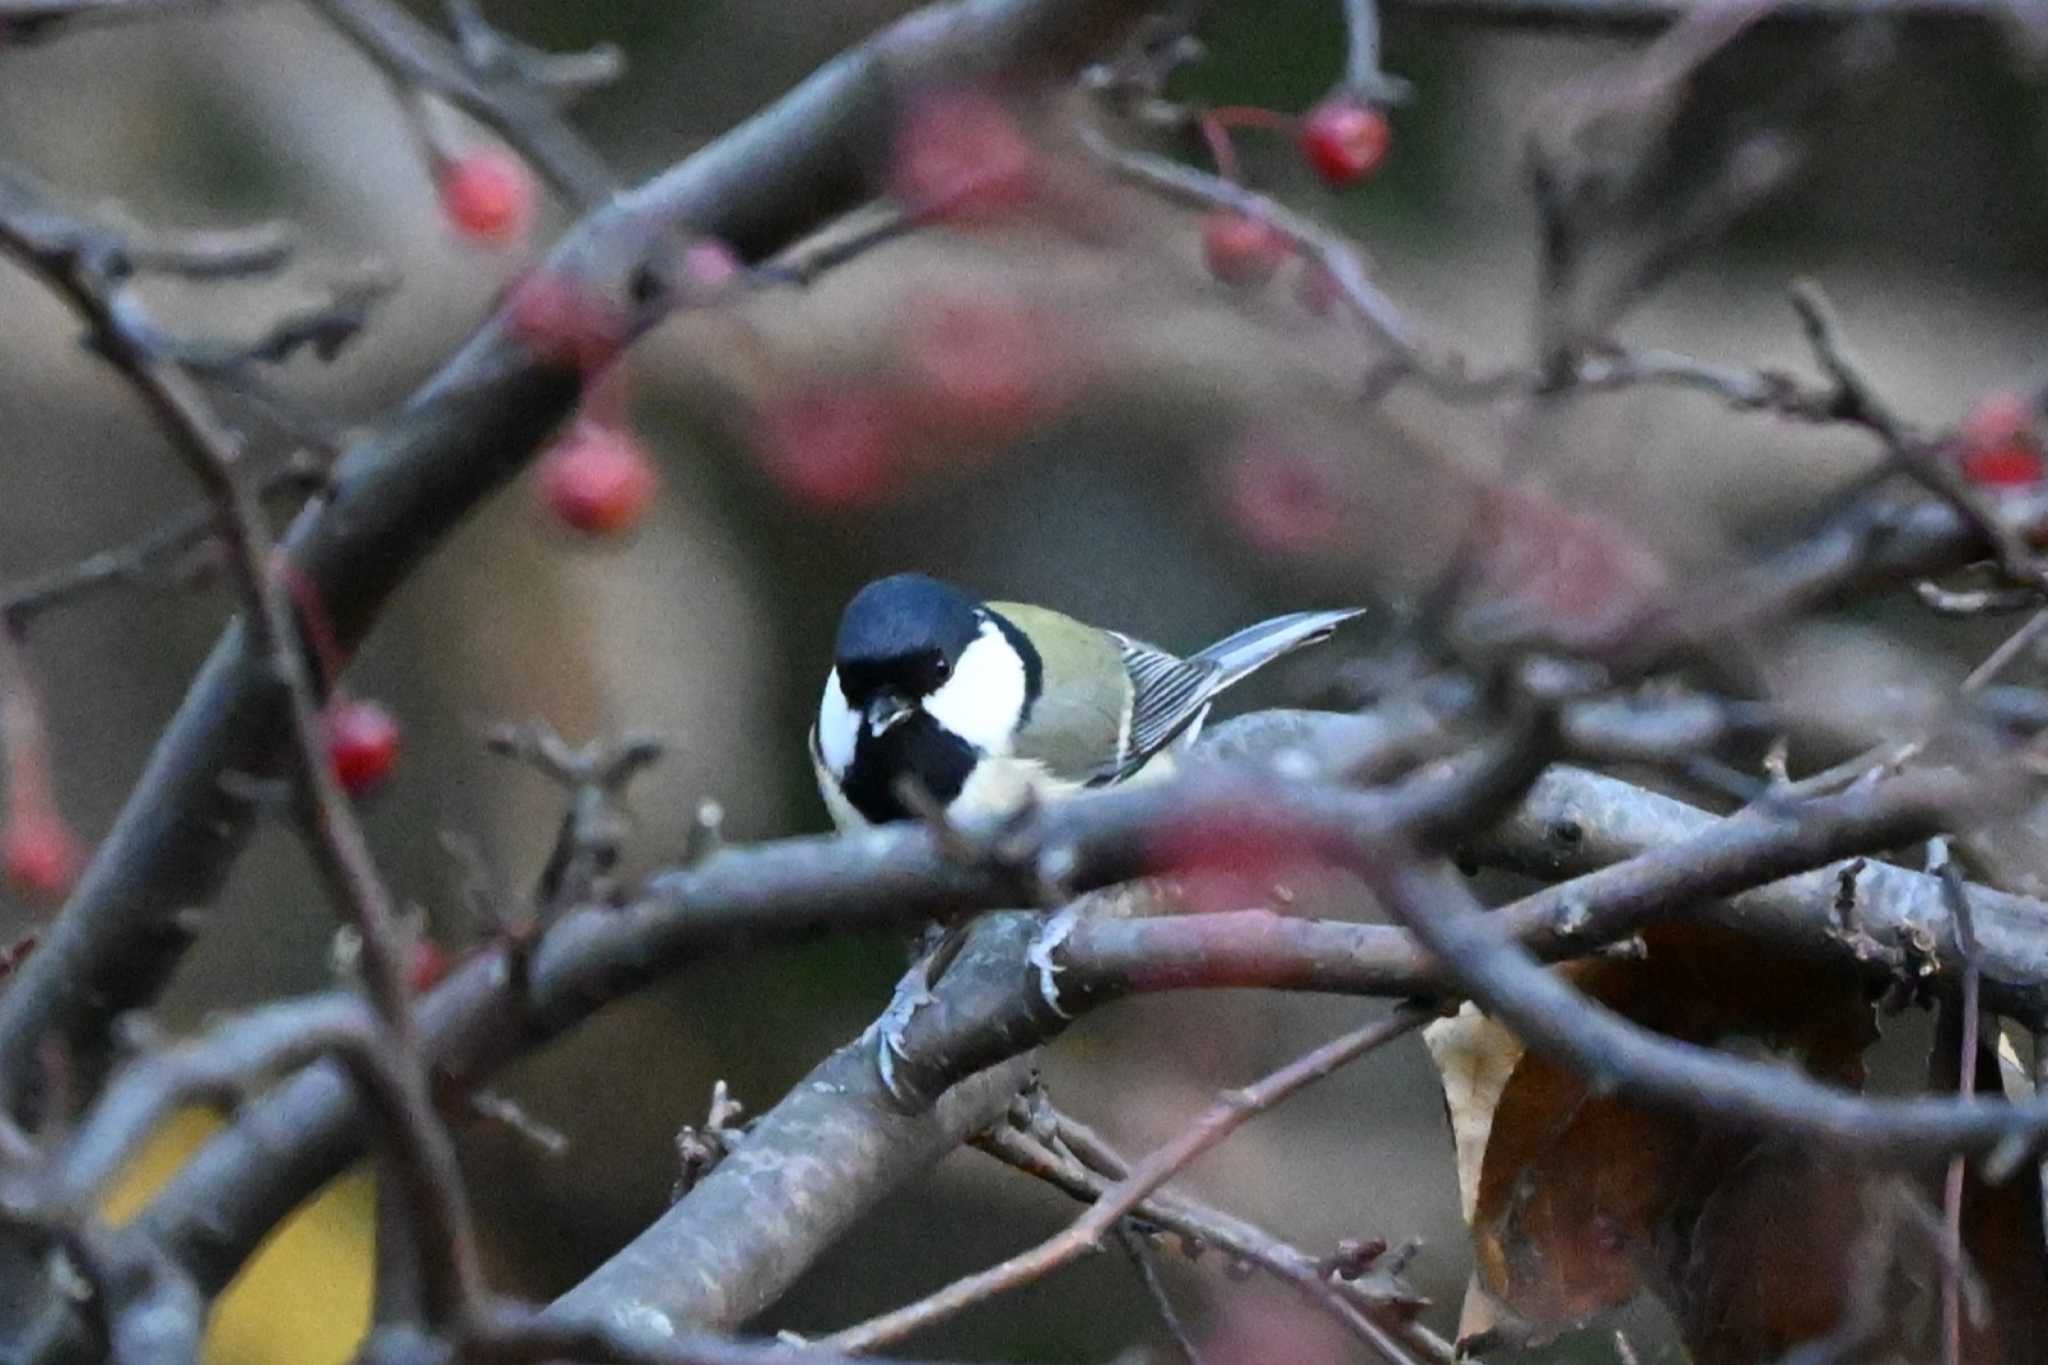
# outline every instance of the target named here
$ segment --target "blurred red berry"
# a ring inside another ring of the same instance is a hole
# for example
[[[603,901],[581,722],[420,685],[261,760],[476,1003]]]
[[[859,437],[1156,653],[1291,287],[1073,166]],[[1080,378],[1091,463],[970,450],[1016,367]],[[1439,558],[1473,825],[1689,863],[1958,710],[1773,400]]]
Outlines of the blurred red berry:
[[[59,901],[70,889],[84,863],[84,847],[56,811],[32,808],[14,810],[0,839],[0,865],[10,886],[23,897],[41,901]]]
[[[1261,549],[1286,554],[1316,553],[1332,548],[1342,540],[1345,499],[1326,472],[1307,456],[1254,444],[1247,447],[1226,467],[1223,490],[1227,511],[1246,538]]]
[[[1370,176],[1383,162],[1391,149],[1391,128],[1384,114],[1375,107],[1349,99],[1335,99],[1317,106],[1305,118],[1300,129],[1300,145],[1304,156],[1323,181],[1338,188],[1353,185]]]
[[[1539,487],[1503,485],[1484,489],[1475,511],[1473,558],[1467,567],[1469,587],[1459,626],[1479,637],[1510,638],[1531,633],[1577,646],[1601,647],[1630,625],[1668,585],[1668,572],[1660,559],[1618,519],[1575,507]]]
[[[967,222],[986,222],[1018,212],[1030,202],[1040,186],[1038,154],[1008,109],[1000,101],[981,91],[962,89],[930,92],[914,100],[898,128],[892,170],[894,194],[912,211]]]
[[[1200,914],[1237,911],[1274,905],[1276,888],[1298,893],[1328,880],[1328,864],[1318,857],[1312,840],[1297,831],[1277,829],[1255,820],[1227,820],[1202,817],[1169,821],[1147,840],[1144,850],[1151,873],[1172,877],[1183,893],[1182,910]]]
[[[361,797],[380,785],[389,775],[396,762],[400,748],[401,730],[396,720],[384,707],[372,701],[337,699],[330,703],[325,715],[325,733],[328,756],[341,786],[351,797]]]
[[[731,246],[720,239],[706,236],[697,239],[684,248],[681,266],[681,277],[691,299],[703,299],[721,293],[741,276],[745,268],[741,259]]]
[[[1059,344],[1051,321],[1038,310],[1018,300],[993,294],[925,295],[908,308],[903,345],[908,382],[923,418],[938,427],[974,434],[999,434],[1029,423],[1058,404],[1063,379]]]
[[[2035,427],[2038,414],[2023,395],[2003,391],[1984,397],[1965,418],[1959,431],[1958,464],[1963,475],[1973,483],[1992,488],[2025,488],[2040,483],[2048,471]]]
[[[609,535],[625,531],[642,520],[657,490],[659,477],[652,459],[631,432],[610,424],[586,420],[580,421],[541,458],[537,483],[545,509],[565,526],[590,535]]]
[[[884,495],[894,484],[905,436],[902,403],[896,396],[861,388],[819,387],[775,399],[760,412],[756,446],[768,474],[791,496],[819,508],[847,508],[869,504]]]
[[[618,354],[630,336],[629,321],[606,301],[552,271],[537,271],[518,282],[506,303],[506,325],[511,334],[551,363],[573,368],[588,375],[606,367]]]
[[[523,162],[508,152],[492,147],[466,153],[442,163],[439,172],[439,191],[444,214],[456,231],[473,240],[497,246],[522,236],[533,214],[535,192],[532,179]]]
[[[421,994],[431,989],[446,977],[452,965],[449,955],[430,938],[422,936],[411,945],[407,965],[408,988],[415,994]]]
[[[1292,243],[1273,225],[1257,218],[1225,210],[1209,214],[1201,224],[1203,255],[1208,268],[1217,279],[1232,286],[1250,288],[1263,285],[1293,253]]]
[[[1303,308],[1316,317],[1328,317],[1336,307],[1342,295],[1338,282],[1333,274],[1318,261],[1304,258],[1302,269],[1296,280],[1296,298]]]

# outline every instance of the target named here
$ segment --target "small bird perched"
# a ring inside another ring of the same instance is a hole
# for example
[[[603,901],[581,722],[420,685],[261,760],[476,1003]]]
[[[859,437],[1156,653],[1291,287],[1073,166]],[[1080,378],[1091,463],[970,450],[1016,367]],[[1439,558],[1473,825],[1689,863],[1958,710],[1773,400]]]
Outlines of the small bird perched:
[[[901,784],[910,777],[954,817],[1012,810],[1030,795],[1045,797],[1164,774],[1195,738],[1215,697],[1265,664],[1325,637],[1358,610],[1301,612],[1253,625],[1185,659],[1122,634],[1091,626],[1044,607],[978,600],[957,588],[919,574],[898,574],[866,585],[845,608],[810,748],[821,792],[836,824],[843,829],[907,818]]]

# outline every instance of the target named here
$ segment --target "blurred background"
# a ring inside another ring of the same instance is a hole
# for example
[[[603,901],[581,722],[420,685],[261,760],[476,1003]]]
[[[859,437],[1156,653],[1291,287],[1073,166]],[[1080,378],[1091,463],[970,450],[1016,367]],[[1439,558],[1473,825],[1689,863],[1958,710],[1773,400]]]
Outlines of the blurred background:
[[[481,746],[489,726],[539,716],[573,740],[641,728],[668,741],[668,759],[637,788],[636,867],[673,860],[700,799],[721,801],[736,840],[824,829],[803,746],[840,604],[867,578],[913,567],[1188,649],[1277,610],[1361,601],[1382,608],[1351,641],[1247,689],[1242,705],[1355,696],[1344,662],[1390,636],[1457,529],[1437,472],[1510,466],[1625,526],[1675,574],[1702,573],[1807,520],[1875,456],[1871,445],[1666,391],[1597,396],[1546,406],[1450,407],[1408,387],[1376,406],[1354,400],[1370,354],[1357,330],[1304,308],[1288,271],[1257,295],[1227,290],[1204,271],[1194,215],[1106,183],[1069,157],[1060,220],[923,232],[870,253],[805,290],[767,291],[669,325],[634,350],[616,396],[661,467],[659,504],[632,537],[590,545],[551,526],[522,480],[476,515],[404,590],[348,680],[402,720],[403,762],[366,814],[387,874],[451,946],[474,941],[443,831],[477,839],[509,886],[530,885],[552,840],[558,793]],[[427,377],[563,224],[546,210],[527,245],[488,250],[451,233],[399,106],[380,73],[304,5],[284,1],[0,51],[0,152],[91,208],[112,203],[143,223],[201,226],[286,216],[307,231],[299,283],[374,257],[403,279],[364,340],[331,366],[293,365],[285,386],[340,427],[373,421]],[[1895,56],[1808,125],[1811,155],[1791,185],[1682,270],[1624,324],[1629,340],[1743,364],[1809,367],[1784,291],[1796,275],[1823,280],[1874,376],[1914,420],[1952,423],[1976,395],[2037,374],[2048,293],[2048,99],[1989,24],[1901,26]],[[879,1011],[906,958],[886,936],[726,959],[608,1011],[507,1077],[503,1088],[573,1140],[558,1160],[488,1127],[463,1136],[495,1287],[540,1299],[562,1292],[663,1209],[676,1174],[675,1129],[700,1120],[718,1078],[757,1113]],[[1320,187],[1282,139],[1243,138],[1247,177],[1363,241],[1380,282],[1436,343],[1490,362],[1528,358],[1536,240],[1520,148],[1555,112],[1550,94],[1641,47],[1648,37],[1493,29],[1392,7],[1385,63],[1416,84],[1384,173],[1342,195]],[[1438,1087],[1419,1042],[1369,1059],[1252,1126],[1188,1175],[1190,1187],[1318,1252],[1346,1236],[1423,1239],[1411,1272],[1449,1332],[1469,1265]],[[683,157],[906,6],[838,0],[497,2],[490,17],[544,47],[620,43],[629,73],[579,106],[574,119],[630,179]],[[0,583],[79,558],[197,499],[132,400],[76,343],[72,318],[13,270],[0,275]],[[161,589],[111,594],[37,621],[27,658],[47,701],[60,806],[88,839],[103,833],[224,617],[224,593]],[[1132,1149],[1166,1138],[1222,1085],[1245,1081],[1378,1005],[1222,992],[1132,1001],[1082,1022],[1045,1059],[1052,1097]],[[854,1321],[1035,1241],[1072,1212],[1056,1197],[968,1152],[889,1204],[757,1326],[811,1331]],[[171,1021],[329,983],[330,920],[292,838],[272,829],[243,860],[165,1007]],[[2000,626],[1930,625],[1900,600],[1789,628],[1757,644],[1775,685],[1901,728],[1983,655]],[[934,1355],[1104,1361],[1158,1333],[1129,1267],[1102,1257],[979,1310],[917,1344]],[[1208,59],[1175,83],[1189,99],[1297,111],[1338,75],[1344,37],[1335,0],[1213,7]],[[367,1197],[357,1181],[311,1230],[333,1270],[238,1304],[214,1347],[218,1362],[341,1359],[360,1316]],[[1229,1281],[1212,1260],[1168,1270],[1218,1361],[1346,1359],[1353,1351],[1278,1287]],[[975,343],[1030,359],[1047,402],[968,430],[877,406]],[[1818,29],[1779,24],[1746,37],[1698,94],[1702,126],[1729,126],[1811,68]],[[297,285],[166,290],[164,312],[198,333],[247,331]],[[791,477],[777,451],[797,440],[859,467],[876,448],[916,450],[908,475],[841,484]],[[1337,525],[1320,490],[1259,475],[1270,463],[1345,490]],[[1606,1337],[1531,1358],[1611,1359]],[[10,935],[40,912],[8,901]]]

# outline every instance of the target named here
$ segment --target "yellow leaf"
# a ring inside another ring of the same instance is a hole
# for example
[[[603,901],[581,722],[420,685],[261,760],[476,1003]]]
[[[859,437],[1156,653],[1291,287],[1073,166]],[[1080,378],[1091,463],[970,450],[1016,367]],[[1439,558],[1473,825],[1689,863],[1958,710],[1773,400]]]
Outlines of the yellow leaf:
[[[352,1358],[369,1325],[374,1245],[374,1179],[368,1167],[360,1167],[336,1179],[292,1215],[275,1232],[216,1302],[204,1347],[204,1365],[334,1365]],[[103,1215],[115,1225],[134,1217],[221,1124],[216,1114],[197,1108],[183,1111],[163,1126],[115,1183],[102,1204]]]

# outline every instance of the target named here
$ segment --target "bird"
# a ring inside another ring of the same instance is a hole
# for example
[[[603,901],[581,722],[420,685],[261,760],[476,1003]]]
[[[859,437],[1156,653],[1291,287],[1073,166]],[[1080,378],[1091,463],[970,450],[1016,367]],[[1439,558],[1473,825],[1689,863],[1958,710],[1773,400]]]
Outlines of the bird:
[[[980,599],[960,588],[920,573],[900,573],[868,583],[845,606],[809,747],[819,787],[835,825],[845,831],[912,818],[918,788],[952,820],[1013,812],[1034,799],[1055,799],[1092,788],[1164,777],[1196,738],[1217,695],[1287,653],[1324,640],[1363,609],[1302,611],[1254,624],[1185,658],[1123,633],[1093,626],[1046,607]]]

